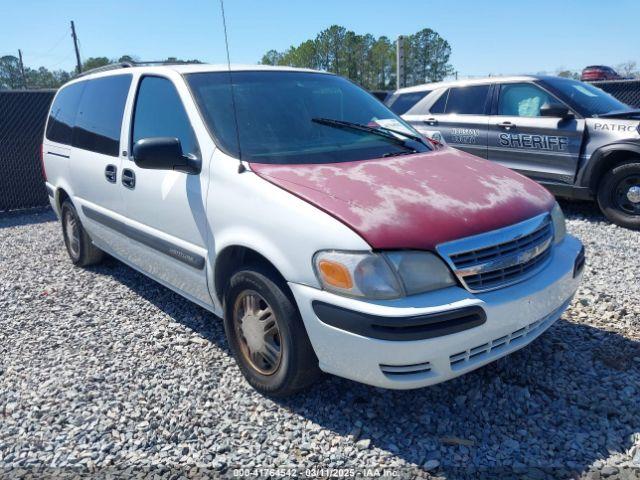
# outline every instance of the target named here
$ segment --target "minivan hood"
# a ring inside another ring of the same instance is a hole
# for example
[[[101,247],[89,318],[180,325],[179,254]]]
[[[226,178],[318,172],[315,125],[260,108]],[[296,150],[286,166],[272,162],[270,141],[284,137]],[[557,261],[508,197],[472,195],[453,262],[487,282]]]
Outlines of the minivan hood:
[[[366,240],[373,249],[409,249],[432,250],[440,243],[492,230],[513,224],[551,210],[555,201],[551,194],[540,185],[504,167],[451,148],[442,148],[432,152],[372,160],[329,164],[276,165],[251,163],[251,169],[259,176],[316,206],[346,224]]]

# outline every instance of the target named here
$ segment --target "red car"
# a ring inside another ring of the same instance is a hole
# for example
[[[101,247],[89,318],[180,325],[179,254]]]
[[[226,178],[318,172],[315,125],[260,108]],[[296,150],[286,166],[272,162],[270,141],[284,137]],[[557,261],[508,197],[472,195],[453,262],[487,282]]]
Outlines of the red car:
[[[607,66],[592,65],[594,66],[587,66],[582,72],[581,77],[581,81],[593,81],[614,80],[618,80],[623,78],[612,68]]]

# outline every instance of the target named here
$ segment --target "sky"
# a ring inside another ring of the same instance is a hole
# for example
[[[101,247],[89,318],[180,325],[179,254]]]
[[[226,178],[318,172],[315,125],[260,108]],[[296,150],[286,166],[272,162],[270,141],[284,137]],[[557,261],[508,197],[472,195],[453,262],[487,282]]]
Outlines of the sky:
[[[414,0],[225,0],[231,59],[232,63],[257,63],[268,49],[283,50],[313,37],[334,23],[361,34],[385,35],[392,39],[402,34],[410,34],[427,27],[436,31],[450,43],[452,50],[451,63],[462,77],[521,73],[554,72],[560,69],[580,70],[588,64],[604,64],[613,66],[629,61],[640,62],[640,42],[637,25],[640,14],[640,0]],[[104,0],[100,1],[86,0],[0,0],[0,55],[14,54],[22,48],[25,66],[72,70],[75,60],[69,22],[75,20],[82,58],[97,56],[116,58],[124,54],[134,55],[143,60],[155,60],[169,57],[196,58],[209,63],[226,63],[219,0]]]

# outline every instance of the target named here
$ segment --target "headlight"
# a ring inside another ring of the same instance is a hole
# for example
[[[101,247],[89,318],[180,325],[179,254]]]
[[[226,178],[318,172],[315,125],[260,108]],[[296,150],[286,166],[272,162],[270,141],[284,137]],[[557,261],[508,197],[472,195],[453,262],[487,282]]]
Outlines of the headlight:
[[[558,244],[563,240],[566,235],[566,226],[565,217],[558,203],[556,202],[551,212],[554,230],[554,243]]]
[[[375,299],[391,299],[447,287],[457,284],[446,264],[435,255],[427,252],[404,251],[383,254],[373,253],[361,253],[334,251],[320,251],[314,257],[314,266],[318,278],[324,289],[340,294]]]

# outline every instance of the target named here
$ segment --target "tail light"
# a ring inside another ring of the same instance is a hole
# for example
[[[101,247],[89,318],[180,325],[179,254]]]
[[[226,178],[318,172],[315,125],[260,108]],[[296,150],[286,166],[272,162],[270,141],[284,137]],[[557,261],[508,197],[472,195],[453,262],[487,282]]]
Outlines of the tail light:
[[[41,161],[42,173],[45,181],[47,181],[47,177],[45,168],[44,159],[44,144],[41,144],[40,157]]]

